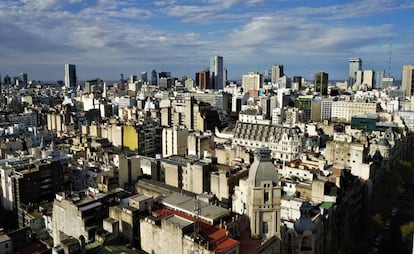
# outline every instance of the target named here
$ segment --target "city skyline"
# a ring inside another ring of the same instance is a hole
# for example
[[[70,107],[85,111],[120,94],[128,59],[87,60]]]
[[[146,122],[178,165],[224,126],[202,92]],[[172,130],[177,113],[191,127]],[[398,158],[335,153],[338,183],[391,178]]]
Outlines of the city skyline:
[[[126,76],[152,70],[172,72],[173,76],[189,76],[194,78],[195,73],[208,67],[210,58],[215,55],[223,56],[229,79],[241,79],[242,75],[252,71],[264,72],[275,64],[281,64],[289,77],[299,75],[309,80],[319,71],[327,72],[332,80],[348,80],[348,59],[359,56],[363,62],[362,69],[385,70],[385,76],[389,74],[389,53],[392,49],[390,74],[400,80],[403,65],[412,64],[414,35],[410,20],[414,10],[414,3],[406,1],[372,0],[344,3],[340,1],[320,2],[295,1],[239,0],[220,1],[216,0],[192,1],[115,1],[99,0],[95,1],[73,0],[67,1],[47,0],[21,1],[7,0],[0,3],[0,29],[2,36],[0,43],[0,55],[3,60],[0,64],[0,72],[3,78],[6,74],[14,76],[21,72],[28,73],[29,79],[38,80],[64,80],[64,63],[74,63],[77,67],[78,80],[84,80],[98,77],[111,80],[119,79],[121,72]]]

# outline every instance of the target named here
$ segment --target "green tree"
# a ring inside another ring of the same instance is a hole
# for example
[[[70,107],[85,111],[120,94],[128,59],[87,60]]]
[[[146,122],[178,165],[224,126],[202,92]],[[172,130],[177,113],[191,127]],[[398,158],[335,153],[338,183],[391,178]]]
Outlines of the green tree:
[[[401,236],[402,236],[402,240],[407,243],[411,243],[410,242],[413,237],[414,229],[414,221],[410,221],[412,222],[409,222],[400,226]]]
[[[381,214],[379,213],[377,213],[373,215],[372,218],[373,225],[376,232],[381,231],[383,231],[384,227],[383,226],[384,224],[384,220]]]

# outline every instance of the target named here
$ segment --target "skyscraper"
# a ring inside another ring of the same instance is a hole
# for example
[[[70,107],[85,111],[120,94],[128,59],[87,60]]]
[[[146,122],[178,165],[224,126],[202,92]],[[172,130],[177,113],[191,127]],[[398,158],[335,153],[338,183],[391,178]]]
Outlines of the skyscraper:
[[[221,56],[215,56],[211,58],[210,63],[210,87],[213,89],[218,90],[222,90],[224,87],[226,81],[225,78],[223,61],[223,57]]]
[[[68,88],[72,88],[76,87],[77,80],[76,71],[76,65],[69,64],[65,64],[65,87]]]
[[[284,75],[283,66],[284,65],[273,65],[272,70],[272,74],[271,81],[272,83],[276,83],[279,81],[279,77],[280,78]]]
[[[243,92],[246,93],[247,93],[252,90],[257,92],[259,90],[263,88],[263,76],[257,72],[250,72],[247,74],[242,76],[242,84]]]
[[[372,89],[374,84],[374,78],[375,72],[372,70],[364,70],[363,73],[363,84],[366,84],[367,88],[368,89]]]
[[[210,72],[207,70],[203,70],[201,71],[196,73],[196,83],[199,89],[201,90],[210,89]]]
[[[356,81],[357,71],[361,71],[362,69],[362,62],[361,58],[353,58],[349,59],[349,86],[353,86]]]
[[[383,82],[382,84],[383,80],[385,71],[383,70],[377,70],[375,73],[375,88],[378,89],[382,89],[383,87]]]
[[[402,76],[402,84],[401,86],[403,91],[405,91],[405,96],[407,96],[409,97],[413,95],[414,89],[414,65],[403,65]]]
[[[142,71],[144,72],[141,72],[141,81],[144,83],[148,82],[148,76],[146,71]]]
[[[152,70],[151,75],[151,84],[153,85],[157,85],[158,83],[158,75],[156,70]]]
[[[22,85],[26,86],[28,83],[28,77],[27,73],[20,73],[19,78],[19,79],[22,83]]]
[[[319,72],[314,75],[314,79],[315,91],[318,92],[319,92],[319,94],[323,96],[327,96],[328,94],[328,73],[324,72]]]

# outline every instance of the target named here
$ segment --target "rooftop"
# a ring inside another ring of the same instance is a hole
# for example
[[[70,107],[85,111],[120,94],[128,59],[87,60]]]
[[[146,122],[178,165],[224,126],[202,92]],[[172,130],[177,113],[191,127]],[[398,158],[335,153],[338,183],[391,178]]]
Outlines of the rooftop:
[[[176,225],[179,225],[181,229],[182,229],[188,226],[193,224],[193,221],[184,218],[176,215],[172,215],[171,217],[166,218],[166,222],[167,221]]]
[[[180,193],[175,193],[163,198],[161,202],[165,206],[178,211],[182,212],[191,216],[195,217],[194,207],[197,200],[193,198],[179,194]],[[200,202],[201,212],[199,218],[204,221],[210,224],[214,224],[216,222],[221,218],[230,214],[228,210],[217,206],[211,205],[202,201],[198,201]]]
[[[200,227],[200,233],[201,237],[207,241],[216,253],[224,253],[231,248],[236,247],[240,242],[228,236],[228,230],[224,229],[219,226],[214,226],[210,224],[200,221],[199,225]],[[154,211],[154,213],[158,214],[159,218],[163,218],[170,222],[176,223],[181,226],[181,228],[187,227],[197,220],[196,219],[187,214],[184,214],[179,211],[175,211],[166,207],[165,209],[159,209]]]
[[[6,234],[2,234],[4,233],[0,234],[0,243],[1,243],[11,240],[11,238]]]

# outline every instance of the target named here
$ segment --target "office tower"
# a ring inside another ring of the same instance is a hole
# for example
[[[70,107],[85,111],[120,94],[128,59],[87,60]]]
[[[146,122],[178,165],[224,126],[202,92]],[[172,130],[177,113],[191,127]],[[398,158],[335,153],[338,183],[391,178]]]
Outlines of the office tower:
[[[259,89],[263,88],[263,76],[257,72],[249,72],[249,73],[242,76],[242,84],[243,92],[246,93],[253,90],[256,91],[261,90]]]
[[[383,87],[383,82],[382,84],[383,80],[385,71],[383,70],[379,70],[375,72],[375,88],[380,89],[384,88]]]
[[[19,78],[23,85],[27,85],[28,81],[28,77],[27,73],[20,73]]]
[[[283,66],[284,65],[273,65],[272,70],[272,75],[271,82],[273,83],[277,83],[282,76],[284,75]]]
[[[158,81],[157,75],[158,77],[156,70],[152,70],[151,75],[151,83],[152,85],[156,85],[158,84],[157,79]]]
[[[272,69],[266,69],[263,74],[264,81],[265,83],[270,82],[271,82],[272,74]]]
[[[139,81],[138,80],[138,79],[137,75],[131,75],[130,78],[129,82],[132,83]]]
[[[12,83],[11,77],[7,75],[4,77],[4,84],[5,88],[6,86],[10,86]]]
[[[67,88],[71,88],[76,87],[77,80],[75,79],[77,78],[76,73],[76,66],[71,64],[65,64],[65,87]]]
[[[354,83],[358,84],[362,84],[363,80],[363,72],[362,70],[358,70],[356,73],[356,78],[354,82]]]
[[[170,78],[171,76],[171,72],[167,72],[163,71],[164,72],[159,72],[158,74],[158,78]]]
[[[356,81],[357,70],[358,71],[362,70],[362,62],[361,58],[352,58],[350,59],[349,60],[349,86],[353,86]]]
[[[372,70],[364,70],[363,73],[363,82],[361,83],[366,84],[367,88],[368,89],[372,89],[374,84],[374,76],[375,72]]]
[[[141,72],[141,81],[144,83],[148,82],[148,76],[146,71],[142,71],[144,72]]]
[[[319,94],[323,96],[327,96],[328,94],[328,73],[324,72],[319,72],[314,75],[314,79],[315,91],[319,93]]]
[[[199,90],[210,89],[210,72],[207,70],[202,70],[204,71],[197,72],[196,75],[196,85],[198,86]]]
[[[294,76],[293,79],[292,89],[297,91],[300,90],[301,90],[302,86],[303,82],[304,84],[303,77],[299,76]]]
[[[392,77],[383,77],[382,82],[382,88],[384,89],[394,86],[394,78]]]
[[[407,96],[409,97],[413,95],[414,89],[414,65],[403,65],[402,76],[402,84],[401,86],[403,91],[405,91],[405,96]]]
[[[211,58],[210,63],[210,88],[213,89],[217,90],[221,90],[224,88],[225,84],[225,73],[223,62],[223,57],[221,56],[215,56]]]

